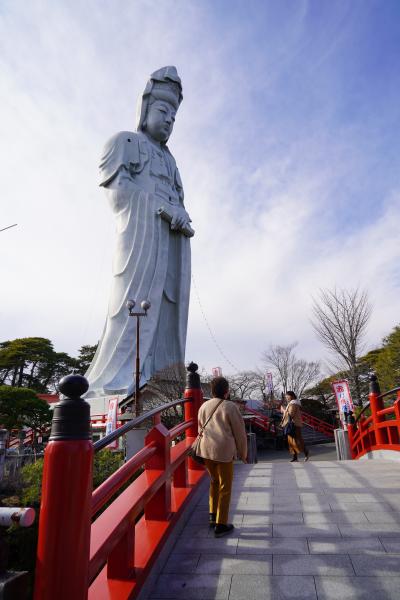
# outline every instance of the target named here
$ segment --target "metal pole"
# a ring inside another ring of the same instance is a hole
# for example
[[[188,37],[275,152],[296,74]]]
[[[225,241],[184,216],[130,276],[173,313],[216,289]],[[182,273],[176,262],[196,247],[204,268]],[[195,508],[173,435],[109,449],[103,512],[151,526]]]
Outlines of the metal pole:
[[[136,417],[140,416],[140,392],[139,388],[140,368],[140,319],[139,315],[136,315],[137,320],[136,327],[136,365],[135,388],[135,415]]]

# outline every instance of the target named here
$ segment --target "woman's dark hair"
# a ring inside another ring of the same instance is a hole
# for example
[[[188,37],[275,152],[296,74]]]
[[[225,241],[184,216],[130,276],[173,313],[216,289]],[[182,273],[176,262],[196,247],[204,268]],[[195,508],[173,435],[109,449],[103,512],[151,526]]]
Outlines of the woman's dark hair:
[[[286,394],[288,396],[292,399],[297,399],[297,398],[296,394],[292,391],[287,391]]]
[[[211,382],[211,388],[212,396],[216,398],[223,399],[225,394],[229,389],[229,382],[223,377],[215,377]]]

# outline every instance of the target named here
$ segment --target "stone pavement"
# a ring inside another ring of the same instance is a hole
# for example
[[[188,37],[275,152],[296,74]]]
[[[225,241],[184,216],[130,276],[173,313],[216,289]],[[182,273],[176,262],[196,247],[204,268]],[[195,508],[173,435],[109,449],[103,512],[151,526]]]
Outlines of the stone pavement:
[[[336,461],[337,459],[336,445],[333,441],[332,443],[327,443],[309,446],[311,457],[313,461]],[[288,463],[288,450],[281,450],[277,451],[272,449],[258,449],[258,462],[275,462]]]
[[[369,598],[373,600],[400,600],[400,462],[379,460],[371,461],[337,461],[299,463],[295,464],[267,462],[252,465],[236,465],[230,516],[236,530],[228,537],[216,539],[207,525],[208,515],[207,492],[203,494],[180,534],[148,599],[213,600],[359,600]]]

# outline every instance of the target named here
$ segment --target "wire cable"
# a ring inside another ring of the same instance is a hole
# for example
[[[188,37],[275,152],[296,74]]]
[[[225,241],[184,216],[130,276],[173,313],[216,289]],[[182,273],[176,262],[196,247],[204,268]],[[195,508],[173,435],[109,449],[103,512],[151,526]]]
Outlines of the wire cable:
[[[223,350],[218,342],[214,333],[211,327],[202,304],[194,276],[192,271],[192,281],[195,292],[196,298],[199,305],[200,310],[209,333],[212,340],[223,359],[238,373],[240,373],[240,371],[237,367],[227,356]]]

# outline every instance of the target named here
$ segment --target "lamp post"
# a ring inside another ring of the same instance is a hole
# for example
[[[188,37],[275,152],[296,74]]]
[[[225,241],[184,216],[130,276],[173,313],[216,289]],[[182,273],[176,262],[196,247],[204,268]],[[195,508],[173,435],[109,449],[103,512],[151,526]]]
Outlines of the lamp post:
[[[150,302],[147,300],[142,301],[140,305],[143,312],[133,312],[136,305],[136,301],[131,299],[127,301],[126,306],[129,312],[129,316],[132,317],[132,316],[136,317],[136,348],[135,371],[135,417],[139,416],[141,412],[140,401],[140,392],[139,388],[140,376],[140,317],[147,317],[147,312],[151,306]]]

